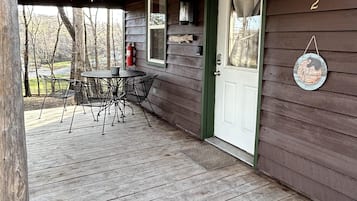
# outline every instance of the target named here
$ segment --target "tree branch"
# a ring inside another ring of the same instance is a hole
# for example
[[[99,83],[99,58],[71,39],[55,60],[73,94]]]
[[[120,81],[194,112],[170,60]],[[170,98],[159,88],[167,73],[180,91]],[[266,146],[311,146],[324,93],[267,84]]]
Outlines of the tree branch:
[[[65,26],[71,37],[74,42],[75,40],[75,32],[74,28],[66,14],[63,7],[57,7],[61,18],[63,23]]]

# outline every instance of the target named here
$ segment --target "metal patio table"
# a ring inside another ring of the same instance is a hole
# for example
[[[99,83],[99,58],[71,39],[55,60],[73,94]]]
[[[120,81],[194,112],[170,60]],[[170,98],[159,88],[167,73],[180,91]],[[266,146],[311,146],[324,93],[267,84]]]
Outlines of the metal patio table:
[[[107,82],[110,87],[111,85],[112,95],[113,95],[111,99],[105,107],[98,112],[98,114],[109,107],[114,104],[116,108],[117,106],[121,112],[121,116],[123,123],[124,121],[125,116],[126,98],[126,83],[128,78],[132,78],[144,76],[146,75],[146,73],[142,71],[134,70],[130,70],[120,69],[118,74],[113,75],[111,71],[112,70],[103,70],[89,71],[81,73],[82,77],[98,79],[106,79]],[[119,105],[120,101],[123,105],[123,110],[122,110]],[[115,115],[114,114],[113,124],[115,119]]]

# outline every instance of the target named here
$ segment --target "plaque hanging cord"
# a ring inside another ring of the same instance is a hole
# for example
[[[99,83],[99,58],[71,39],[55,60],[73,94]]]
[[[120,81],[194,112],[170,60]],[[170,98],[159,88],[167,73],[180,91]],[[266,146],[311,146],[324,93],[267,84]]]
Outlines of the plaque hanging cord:
[[[311,45],[311,44],[314,40],[315,49],[317,54],[320,55],[319,52],[316,39],[315,35],[313,35],[310,40],[304,52],[304,54],[306,54],[308,50]]]

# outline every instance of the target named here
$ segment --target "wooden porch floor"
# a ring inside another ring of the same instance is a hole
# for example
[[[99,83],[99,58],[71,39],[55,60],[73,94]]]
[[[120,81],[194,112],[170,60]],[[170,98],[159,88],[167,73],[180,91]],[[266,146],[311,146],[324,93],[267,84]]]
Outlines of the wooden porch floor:
[[[30,194],[30,201],[64,201],[141,200],[243,200],[272,200],[297,201],[306,199],[266,178],[255,173],[253,169],[234,159],[233,163],[228,155],[219,151],[210,152],[211,156],[204,156],[205,160],[197,161],[190,154],[195,153],[195,149],[200,150],[212,150],[216,149],[206,143],[202,142],[175,128],[154,116],[150,116],[153,127],[148,127],[141,110],[135,107],[136,115],[128,115],[125,123],[118,123],[113,126],[106,125],[106,135],[101,135],[101,121],[95,123],[89,113],[83,114],[80,107],[76,116],[73,133],[69,134],[68,130],[72,108],[69,107],[63,123],[59,123],[61,108],[48,109],[44,111],[42,120],[38,119],[39,111],[25,111],[28,157]],[[210,160],[215,157],[219,158],[227,158],[228,163],[213,164],[216,162]],[[217,152],[219,156],[214,156]]]

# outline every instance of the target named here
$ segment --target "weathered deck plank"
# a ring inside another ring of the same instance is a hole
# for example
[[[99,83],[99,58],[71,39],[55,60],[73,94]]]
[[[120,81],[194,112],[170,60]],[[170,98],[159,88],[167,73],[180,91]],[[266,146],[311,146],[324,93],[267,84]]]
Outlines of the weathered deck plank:
[[[38,121],[38,111],[29,111],[25,113],[26,120],[29,168],[30,200],[35,201],[62,200],[74,201],[89,200],[93,201],[120,200],[227,200],[231,199],[242,200],[258,200],[267,195],[270,200],[279,199],[305,200],[292,191],[284,191],[282,187],[271,181],[255,174],[253,170],[238,161],[226,167],[209,170],[199,164],[185,154],[185,150],[207,146],[207,144],[196,139],[153,116],[149,117],[153,126],[152,128],[148,127],[145,119],[139,109],[135,107],[136,115],[127,114],[126,123],[117,123],[111,127],[112,116],[108,116],[108,124],[105,128],[106,134],[101,136],[102,120],[94,122],[90,114],[83,114],[80,109],[76,116],[73,133],[67,133],[73,107],[69,107],[65,115],[64,123],[59,123],[61,108],[46,109],[43,118]]]

